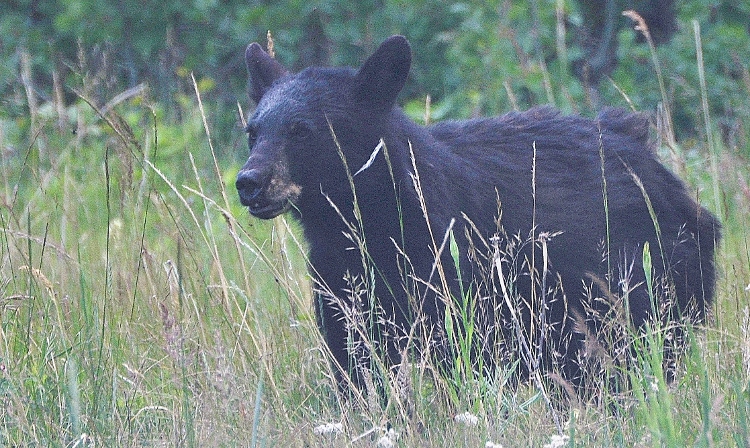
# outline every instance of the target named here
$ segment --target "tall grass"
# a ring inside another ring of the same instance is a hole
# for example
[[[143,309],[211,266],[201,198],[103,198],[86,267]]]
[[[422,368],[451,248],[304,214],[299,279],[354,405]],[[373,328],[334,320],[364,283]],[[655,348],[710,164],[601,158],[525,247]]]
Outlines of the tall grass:
[[[637,361],[628,375],[634,391],[628,398],[604,397],[620,407],[583,405],[561,411],[544,401],[544,388],[534,381],[516,388],[503,371],[495,379],[474,378],[466,354],[473,341],[470,292],[465,293],[449,318],[460,351],[453,377],[446,380],[434,375],[428,361],[417,360],[390,376],[386,400],[344,400],[339,396],[312,309],[311,285],[305,265],[305,248],[295,224],[282,217],[270,222],[253,221],[238,205],[231,185],[238,166],[217,158],[200,94],[182,100],[181,122],[171,121],[144,94],[104,111],[83,100],[65,111],[63,130],[56,128],[55,107],[40,105],[32,127],[3,120],[0,136],[0,385],[0,446],[372,446],[386,439],[401,446],[482,446],[488,443],[540,446],[565,439],[570,446],[747,445],[750,441],[750,234],[747,227],[750,197],[740,180],[750,178],[750,168],[714,138],[702,144],[716,160],[709,162],[706,151],[681,151],[688,181],[701,194],[719,192],[726,235],[717,260],[721,271],[714,321],[705,329],[689,333],[690,347],[673,385],[663,382],[659,331],[639,340]],[[718,179],[719,167],[732,167],[739,177]],[[458,260],[450,234],[442,246]],[[444,235],[435,235],[437,250]]]

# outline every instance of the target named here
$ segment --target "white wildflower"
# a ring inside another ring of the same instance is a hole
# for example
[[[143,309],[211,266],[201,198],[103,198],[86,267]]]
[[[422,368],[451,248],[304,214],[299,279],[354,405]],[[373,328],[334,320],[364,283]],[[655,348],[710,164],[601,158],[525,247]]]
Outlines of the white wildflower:
[[[389,428],[381,438],[377,440],[376,447],[379,448],[392,448],[396,446],[396,442],[399,436],[397,432],[393,428]]]
[[[566,445],[569,440],[569,435],[559,435],[555,434],[550,437],[550,442],[544,445],[544,448],[560,448]]]
[[[387,435],[383,435],[377,442],[376,447],[379,448],[392,448],[396,446],[394,442]]]
[[[94,439],[83,432],[77,439],[72,442],[71,448],[76,448],[83,447],[81,448],[90,447],[94,447]]]
[[[478,417],[472,414],[467,411],[463,413],[459,414],[454,417],[455,422],[469,426],[476,426],[479,420]]]
[[[501,444],[492,442],[493,441],[487,441],[485,444],[485,448],[503,448]]]
[[[314,434],[319,435],[334,435],[338,434],[343,433],[343,423],[326,423],[321,425],[316,426],[313,430]]]

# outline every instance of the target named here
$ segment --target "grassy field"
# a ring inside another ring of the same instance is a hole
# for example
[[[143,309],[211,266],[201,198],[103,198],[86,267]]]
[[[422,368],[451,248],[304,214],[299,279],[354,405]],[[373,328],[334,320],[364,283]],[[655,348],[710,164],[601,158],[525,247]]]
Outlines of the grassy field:
[[[720,274],[715,315],[707,328],[695,333],[675,384],[669,386],[651,372],[652,357],[645,355],[631,376],[636,391],[623,400],[618,410],[592,405],[561,409],[549,406],[535,386],[505,387],[503,382],[451,386],[433,378],[418,366],[410,373],[414,390],[406,400],[394,394],[385,402],[369,399],[344,402],[337,394],[311,307],[311,284],[305,268],[304,244],[294,223],[282,217],[269,222],[254,220],[240,207],[232,184],[239,165],[229,153],[247,151],[239,127],[233,148],[213,148],[211,133],[197,96],[182,99],[180,114],[167,114],[136,98],[101,116],[83,100],[60,113],[50,104],[36,110],[30,124],[3,120],[0,130],[0,446],[691,446],[748,446],[750,442],[750,244],[750,166],[738,152],[715,139],[682,141],[677,152],[664,151],[664,161],[680,173],[726,227],[717,260]],[[717,134],[710,119],[695,126]],[[175,122],[164,115],[183,117]]]

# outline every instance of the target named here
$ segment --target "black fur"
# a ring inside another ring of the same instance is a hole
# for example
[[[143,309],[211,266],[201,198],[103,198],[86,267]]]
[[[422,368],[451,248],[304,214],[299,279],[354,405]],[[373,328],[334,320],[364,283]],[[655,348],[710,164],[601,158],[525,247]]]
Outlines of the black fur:
[[[248,125],[250,157],[236,179],[241,202],[257,217],[268,219],[290,210],[301,223],[309,246],[310,270],[318,284],[316,309],[319,326],[338,367],[360,383],[361,365],[371,347],[357,349],[357,342],[371,339],[392,363],[398,363],[406,338],[412,330],[449,366],[455,354],[444,325],[446,303],[459,304],[462,291],[475,300],[481,340],[473,357],[491,369],[503,356],[522,357],[522,375],[535,368],[558,372],[567,380],[580,385],[585,333],[598,331],[602,325],[589,317],[593,311],[607,312],[601,297],[628,297],[632,323],[638,328],[654,315],[642,265],[644,242],[650,244],[657,297],[670,322],[676,323],[684,316],[702,322],[715,294],[714,246],[719,237],[719,224],[709,212],[698,205],[680,181],[660,164],[647,141],[648,123],[642,115],[615,109],[604,110],[595,120],[563,115],[548,106],[494,118],[444,122],[425,128],[414,123],[394,104],[410,70],[411,54],[407,39],[396,35],[385,41],[360,69],[310,68],[293,75],[254,43],[246,51],[252,98],[259,104]],[[444,237],[454,219],[452,230],[459,249],[458,270]],[[349,177],[363,167],[381,140],[385,143],[371,165],[352,177],[356,203]],[[518,337],[518,328],[532,347],[526,350],[509,340]],[[445,284],[454,297],[446,300]],[[502,266],[502,280],[493,267]]]

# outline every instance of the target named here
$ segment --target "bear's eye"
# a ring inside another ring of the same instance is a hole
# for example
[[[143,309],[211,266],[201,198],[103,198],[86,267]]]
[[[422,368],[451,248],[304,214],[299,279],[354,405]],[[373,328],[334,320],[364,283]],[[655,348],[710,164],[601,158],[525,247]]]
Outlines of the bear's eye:
[[[300,121],[292,124],[290,128],[290,136],[296,140],[301,141],[306,140],[311,137],[313,131],[311,127],[308,123]]]
[[[258,137],[256,128],[250,124],[249,123],[245,129],[245,131],[248,135],[248,139],[249,147],[253,147]]]

